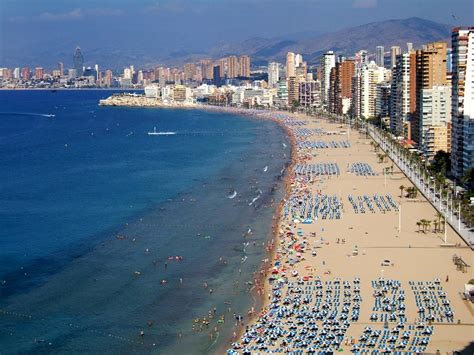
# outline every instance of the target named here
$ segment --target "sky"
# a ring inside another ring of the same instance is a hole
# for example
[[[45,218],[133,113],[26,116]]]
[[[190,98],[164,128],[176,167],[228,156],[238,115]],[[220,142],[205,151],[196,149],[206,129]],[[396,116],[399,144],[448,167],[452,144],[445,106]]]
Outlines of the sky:
[[[331,32],[339,29],[381,20],[406,18],[415,16],[451,25],[474,25],[474,5],[472,0],[132,0],[0,0],[0,67],[10,65],[41,65],[48,67],[61,60],[70,66],[74,49],[78,45],[82,48],[86,62],[95,56],[105,53],[112,57],[123,55],[131,62],[135,56],[146,56],[149,52],[156,56],[184,52],[205,52],[211,48],[256,37],[275,37],[307,32]]]

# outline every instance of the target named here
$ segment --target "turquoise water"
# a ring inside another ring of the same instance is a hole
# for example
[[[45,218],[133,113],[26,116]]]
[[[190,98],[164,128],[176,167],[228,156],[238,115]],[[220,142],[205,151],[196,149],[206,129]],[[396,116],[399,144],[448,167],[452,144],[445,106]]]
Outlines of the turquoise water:
[[[247,285],[265,254],[262,244],[268,239],[276,201],[281,198],[281,171],[289,159],[288,143],[283,131],[276,124],[227,114],[204,111],[98,107],[97,102],[111,93],[102,91],[2,91],[0,97],[0,311],[0,352],[26,352],[112,352],[205,353],[214,351],[233,333],[234,315],[244,314],[252,302]],[[193,332],[193,319],[206,315],[216,309],[209,328]],[[155,125],[158,131],[174,131],[176,136],[148,136]],[[225,323],[215,322],[220,315],[225,315]],[[235,189],[236,198],[229,198]]]

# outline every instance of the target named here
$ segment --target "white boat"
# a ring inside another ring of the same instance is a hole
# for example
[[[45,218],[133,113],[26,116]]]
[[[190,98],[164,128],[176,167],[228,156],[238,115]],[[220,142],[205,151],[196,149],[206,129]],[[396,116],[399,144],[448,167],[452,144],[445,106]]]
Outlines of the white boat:
[[[148,135],[174,135],[177,133],[175,132],[169,132],[171,131],[165,132],[158,132],[156,131],[156,127],[153,128],[155,129],[151,132],[148,132]]]

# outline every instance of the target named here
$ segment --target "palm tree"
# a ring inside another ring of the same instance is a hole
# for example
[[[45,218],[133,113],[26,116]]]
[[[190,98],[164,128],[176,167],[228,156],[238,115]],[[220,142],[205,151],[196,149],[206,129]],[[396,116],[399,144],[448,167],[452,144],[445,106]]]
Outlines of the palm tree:
[[[422,222],[421,221],[417,221],[416,224],[418,227],[418,232],[420,232],[420,228],[422,224]]]
[[[400,197],[403,198],[403,192],[405,188],[405,186],[404,185],[400,185],[399,188],[401,192],[401,193]]]
[[[379,153],[377,154],[378,162],[381,163],[382,163],[384,158],[384,155]]]
[[[434,226],[434,232],[436,233],[438,230],[438,225],[441,224],[437,221],[435,221],[433,222]]]
[[[431,220],[427,220],[426,223],[428,231],[431,227],[432,220],[431,222]]]
[[[421,219],[420,221],[422,228],[423,233],[425,233],[426,225],[426,219]]]
[[[444,217],[443,214],[438,211],[437,210],[436,217],[438,219],[438,223],[441,227],[441,219]]]

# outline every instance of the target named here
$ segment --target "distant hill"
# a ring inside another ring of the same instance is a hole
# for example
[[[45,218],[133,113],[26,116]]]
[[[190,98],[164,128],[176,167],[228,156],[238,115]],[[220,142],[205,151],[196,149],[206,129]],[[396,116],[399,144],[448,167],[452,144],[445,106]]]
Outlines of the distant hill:
[[[415,17],[406,19],[381,21],[328,33],[296,39],[287,39],[275,38],[271,39],[257,38],[250,39],[240,43],[223,46],[211,50],[210,54],[214,57],[245,53],[251,55],[254,63],[265,63],[272,59],[284,63],[287,51],[300,52],[309,63],[319,62],[320,55],[329,50],[333,50],[338,54],[350,56],[360,49],[367,49],[370,53],[375,53],[375,47],[379,45],[385,46],[385,50],[389,51],[391,46],[396,45],[406,48],[406,42],[412,42],[415,48],[427,43],[438,40],[450,41],[451,26]]]

